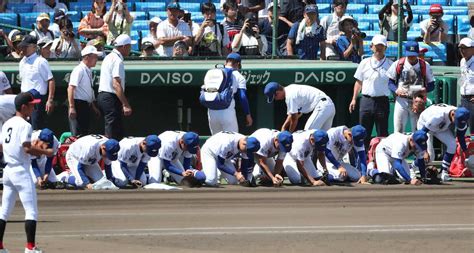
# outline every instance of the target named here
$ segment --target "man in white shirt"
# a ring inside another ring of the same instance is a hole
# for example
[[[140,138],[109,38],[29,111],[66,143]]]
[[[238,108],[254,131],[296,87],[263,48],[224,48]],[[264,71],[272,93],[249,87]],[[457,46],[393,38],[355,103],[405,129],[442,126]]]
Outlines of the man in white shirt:
[[[41,103],[36,106],[31,117],[31,123],[34,130],[42,129],[45,128],[46,113],[51,114],[54,108],[55,82],[49,65],[46,59],[37,55],[36,53],[37,47],[37,42],[36,38],[30,35],[26,35],[20,43],[19,46],[22,50],[24,56],[19,64],[19,75],[21,79],[21,91],[26,92],[34,89],[40,93]]]
[[[131,44],[135,44],[128,35],[122,34],[117,37],[114,42],[114,50],[104,58],[101,66],[99,92],[97,99],[98,106],[104,117],[105,125],[105,135],[110,138],[118,139],[119,140],[123,138],[124,134],[122,115],[129,116],[132,114],[132,109],[124,93],[125,91],[125,74],[123,58],[129,55],[131,48]]]
[[[311,186],[322,186],[326,185],[323,175],[328,173],[327,172],[325,156],[325,150],[329,140],[327,132],[322,130],[316,130],[301,130],[293,133],[293,144],[290,152],[285,157],[283,163],[284,169],[288,178],[292,184],[303,184],[305,179]],[[320,163],[323,167],[324,174],[318,170],[313,162],[312,158],[313,156],[317,157]]]
[[[95,104],[95,96],[93,88],[93,77],[91,69],[95,66],[99,56],[102,56],[102,52],[98,52],[94,46],[86,46],[81,52],[82,60],[80,64],[74,68],[69,78],[68,95],[69,108],[68,113],[69,124],[71,133],[75,136],[80,135],[85,135],[89,134],[90,118],[91,113],[93,110],[97,116],[101,115]]]
[[[55,38],[53,31],[49,30],[50,21],[50,17],[48,13],[41,13],[36,19],[36,26],[34,30],[30,32],[30,35],[34,36],[37,40],[39,40],[45,37],[47,37],[52,40],[56,39]]]
[[[371,45],[371,49],[374,54],[369,58],[364,59],[359,65],[354,76],[357,79],[354,85],[352,101],[349,106],[349,113],[354,112],[358,96],[361,91],[359,111],[359,122],[367,131],[368,135],[366,137],[365,144],[367,148],[371,138],[374,123],[376,125],[377,136],[388,136],[388,120],[390,112],[389,100],[390,92],[388,85],[388,78],[385,73],[393,63],[393,62],[384,55],[387,48],[387,40],[385,36],[381,35],[375,35],[372,40]]]
[[[11,87],[10,83],[8,79],[3,71],[0,71],[0,95],[8,94],[12,94],[13,93]]]
[[[421,113],[417,126],[417,130],[422,130],[428,134],[428,148],[429,160],[434,161],[433,136],[446,146],[446,150],[443,156],[441,177],[442,181],[449,181],[449,175],[448,171],[455,153],[457,145],[456,140],[451,129],[454,124],[455,127],[457,140],[464,153],[467,149],[465,138],[465,134],[467,130],[470,113],[465,107],[456,107],[444,104],[437,104],[429,107]]]
[[[203,171],[206,176],[205,184],[211,186],[216,186],[220,183],[220,178],[224,177],[229,184],[237,184],[239,183],[244,186],[254,186],[255,182],[252,174],[254,154],[260,149],[260,142],[254,137],[248,137],[239,133],[223,131],[216,134],[210,137],[203,146],[201,152],[201,158]],[[240,163],[240,168],[238,168],[236,159],[240,157],[242,159]]]
[[[285,100],[287,107],[287,117],[281,129],[282,131],[287,130],[291,132],[295,131],[300,117],[304,114],[312,112],[305,125],[303,130],[316,129],[328,130],[332,126],[332,122],[336,112],[334,103],[332,101],[324,92],[312,86],[292,84],[284,87],[275,82],[270,82],[265,86],[264,93],[267,97],[267,102],[272,104],[273,100]]]
[[[37,196],[36,190],[29,170],[31,164],[30,155],[40,156],[41,155],[52,156],[51,150],[44,149],[31,140],[32,131],[32,127],[26,120],[32,113],[35,105],[41,102],[39,99],[34,99],[31,93],[24,92],[16,96],[15,100],[16,116],[7,121],[2,128],[2,132],[0,136],[0,151],[2,151],[7,164],[3,171],[3,187],[2,204],[0,212],[0,250],[3,252],[9,252],[4,247],[3,242],[3,238],[7,221],[11,214],[15,205],[17,196],[19,196],[25,211],[25,229],[27,241],[24,253],[41,253],[42,251],[36,247],[35,241],[36,227],[38,217]]]
[[[62,9],[67,12],[67,6],[63,3],[61,3],[57,0],[44,0],[44,1],[36,3],[33,7],[33,12],[46,12],[51,13],[49,12],[54,12],[58,9]]]
[[[332,6],[334,10],[332,14],[323,18],[320,23],[326,33],[326,49],[321,48],[321,51],[326,50],[325,54],[326,58],[333,57],[338,55],[335,49],[336,42],[340,35],[339,24],[340,20],[347,15],[345,15],[348,3],[348,0],[333,0]]]
[[[260,149],[255,153],[257,164],[254,166],[253,173],[254,178],[259,179],[261,184],[268,185],[272,185],[276,187],[281,186],[283,182],[283,177],[281,176],[283,169],[283,161],[287,153],[291,151],[293,141],[293,137],[291,133],[287,131],[282,132],[275,130],[265,128],[260,128],[249,136],[256,138],[260,144]]]
[[[146,137],[130,137],[122,139],[119,143],[120,147],[117,160],[112,162],[112,167],[113,181],[115,185],[121,188],[126,188],[130,186],[134,188],[139,188],[147,184],[147,178],[144,170],[150,160],[151,157],[156,157],[161,146],[161,141],[157,135],[149,135]]]
[[[432,4],[429,9],[429,14],[430,18],[425,20],[420,23],[421,33],[424,43],[428,44],[432,42],[439,42],[443,43],[447,42],[447,37],[449,28],[445,21],[441,18],[444,14],[441,4]]]
[[[175,182],[179,184],[189,184],[189,186],[201,186],[205,179],[205,174],[201,171],[194,169],[191,164],[191,160],[198,151],[199,145],[199,136],[193,132],[171,131],[166,131],[158,136],[161,141],[161,147],[157,157],[152,157],[148,163],[149,175],[149,183],[161,183],[163,174],[163,169],[167,171]]]
[[[167,7],[167,12],[168,18],[160,23],[157,28],[157,38],[159,42],[160,46],[158,52],[160,56],[171,57],[173,54],[173,46],[175,42],[181,40],[185,41],[189,47],[192,43],[192,33],[190,28],[188,24],[179,18],[180,7],[178,3],[170,2]]]
[[[470,133],[474,135],[474,40],[470,38],[464,38],[460,41],[459,46],[460,50],[463,57],[460,62],[461,76],[459,80],[459,84],[461,97],[461,106],[464,107],[470,111],[470,117],[469,121]]]

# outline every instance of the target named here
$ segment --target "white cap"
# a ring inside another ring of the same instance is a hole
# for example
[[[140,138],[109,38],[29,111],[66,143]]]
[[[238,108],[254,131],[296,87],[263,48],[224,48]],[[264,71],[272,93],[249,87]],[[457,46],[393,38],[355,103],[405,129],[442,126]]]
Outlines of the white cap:
[[[373,45],[377,45],[381,44],[385,46],[387,46],[387,39],[384,35],[378,34],[376,36],[375,34],[373,38],[372,39],[371,44]]]
[[[103,54],[103,52],[100,52],[96,49],[97,48],[91,45],[87,46],[81,51],[81,56],[85,56],[91,54],[95,54],[99,56],[102,56]]]
[[[125,34],[121,34],[114,40],[114,44],[113,45],[117,47],[131,44],[132,45],[137,43],[137,41],[133,40],[131,40],[130,36],[129,36]]]
[[[41,47],[42,48],[47,47],[47,46],[52,44],[54,42],[47,36],[44,37],[39,40],[38,39],[37,45]]]
[[[463,45],[467,47],[474,47],[474,40],[470,39],[472,38],[466,37],[462,39],[461,40],[459,43],[459,47],[461,47]]]
[[[150,24],[152,22],[158,24],[162,22],[162,20],[158,17],[152,17],[154,18],[150,19]]]

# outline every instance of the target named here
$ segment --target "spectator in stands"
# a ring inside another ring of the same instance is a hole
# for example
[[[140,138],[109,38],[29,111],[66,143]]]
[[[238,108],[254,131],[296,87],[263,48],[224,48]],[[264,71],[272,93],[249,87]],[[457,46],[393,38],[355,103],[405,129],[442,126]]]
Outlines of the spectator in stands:
[[[173,46],[173,57],[184,57],[189,56],[188,51],[188,47],[186,43],[186,42],[179,40],[181,41],[176,41]]]
[[[55,39],[54,34],[51,30],[49,30],[50,21],[50,17],[48,13],[42,13],[37,17],[36,22],[36,26],[34,30],[29,33],[36,38],[36,40],[40,40],[42,38],[47,36],[48,37],[52,40],[54,40]]]
[[[12,42],[11,43],[10,48],[10,53],[5,57],[8,59],[20,59],[22,56],[22,52],[18,45],[22,41],[23,37],[23,36],[19,30],[15,29],[9,33],[7,42],[8,41]]]
[[[82,61],[75,67],[70,75],[69,83],[67,91],[68,105],[69,105],[68,114],[69,123],[71,132],[73,136],[90,134],[90,118],[93,113],[100,117],[100,113],[95,103],[95,96],[93,88],[93,77],[91,68],[95,66],[99,56],[103,56],[94,46],[87,46],[81,51]]]
[[[155,48],[155,52],[157,52],[156,49],[158,49],[160,45],[159,41],[156,36],[157,34],[157,25],[163,21],[158,17],[153,17],[149,22],[149,33],[146,38],[150,39],[153,43]]]
[[[69,58],[80,58],[81,49],[78,42],[75,38],[75,34],[73,32],[73,26],[71,20],[67,19],[62,19],[59,24],[61,33],[61,37],[58,38],[53,41],[52,50],[54,58],[62,59]]]
[[[11,48],[12,48],[12,44],[8,37],[8,34],[2,29],[0,29],[0,45],[2,45],[0,48],[0,60],[4,59],[10,52]],[[4,46],[6,43],[6,47]],[[0,93],[1,95],[1,90]]]
[[[255,18],[256,16],[258,21],[258,12],[263,9],[265,8],[265,0],[252,0],[242,1],[242,0],[238,2],[240,2],[239,9],[240,12],[245,15],[245,14],[250,12],[255,14]]]
[[[47,59],[51,58],[52,54],[51,53],[51,47],[53,43],[53,41],[47,37],[44,37],[37,42],[37,43],[39,50],[39,55],[46,59]]]
[[[389,89],[395,94],[394,121],[394,132],[398,132],[403,133],[408,120],[410,120],[412,131],[415,131],[418,119],[421,112],[420,107],[414,107],[412,103],[417,103],[426,99],[427,92],[431,92],[434,88],[434,77],[430,65],[423,60],[419,59],[419,46],[417,42],[413,41],[409,41],[405,43],[405,56],[392,64],[386,74],[389,79]]]
[[[107,13],[104,17],[105,24],[107,23],[109,30],[107,38],[107,44],[111,44],[116,37],[121,34],[126,34],[130,36],[131,32],[131,26],[134,19],[131,15],[128,9],[126,0],[112,0],[112,5]]]
[[[281,12],[280,14],[292,23],[298,22],[302,20],[303,19],[305,6],[306,5],[305,0],[284,0],[280,2],[282,9],[281,7]],[[291,24],[290,27],[292,26]]]
[[[474,16],[473,14],[470,18],[470,25],[471,27],[469,31],[467,36],[472,39],[474,40]]]
[[[68,11],[67,6],[63,3],[61,3],[57,0],[44,0],[44,1],[37,3],[33,6],[33,12],[45,12],[47,13],[54,12],[58,9],[62,9],[66,12]]]
[[[227,51],[231,51],[231,44],[234,39],[235,35],[239,33],[240,32],[242,28],[242,24],[238,18],[239,13],[237,4],[235,2],[231,1],[226,1],[223,5],[222,7],[225,15],[225,19],[222,24],[223,24],[224,28],[224,37],[223,41],[228,43],[223,45],[229,50]]]
[[[317,59],[318,53],[321,49],[320,55],[320,59],[325,59],[325,53],[323,49],[325,48],[325,40],[326,40],[323,27],[318,24],[318,9],[316,5],[307,5],[305,8],[304,19],[300,22],[295,22],[291,28],[288,37],[286,45],[287,49],[287,53],[289,56],[293,55],[297,55],[301,59],[313,60]]]
[[[142,39],[141,50],[142,54],[139,56],[143,58],[151,57],[155,56],[155,48],[153,42],[150,38],[146,38]]]
[[[61,9],[56,9],[54,13],[54,22],[49,26],[49,30],[51,30],[56,38],[58,38],[62,35],[61,34],[59,26],[59,23],[62,19],[67,18],[68,18],[64,11]]]
[[[42,129],[46,127],[46,113],[51,114],[54,108],[55,82],[49,65],[47,60],[37,54],[37,41],[35,37],[27,34],[18,45],[22,50],[23,57],[19,64],[19,74],[21,81],[21,92],[27,92],[34,89],[39,93],[38,95],[41,100],[41,102],[35,106],[34,110],[31,116],[31,125],[34,130]]]
[[[105,58],[105,40],[101,38],[97,38],[89,41],[86,45],[86,46],[91,45],[95,47],[98,51],[104,53],[103,55],[98,57],[100,58],[102,59],[104,56]]]
[[[389,0],[385,6],[380,10],[378,14],[379,20],[379,24],[382,35],[386,36],[388,41],[398,41],[398,0]],[[407,40],[407,34],[411,24],[413,20],[413,14],[410,5],[407,0],[403,0],[403,5],[406,7],[402,9],[402,16],[404,16],[405,9],[408,15],[403,20],[402,40],[405,41]]]
[[[132,109],[125,95],[125,81],[126,83],[123,59],[129,55],[131,48],[131,44],[135,43],[127,34],[122,34],[117,37],[114,42],[114,48],[112,52],[105,57],[101,65],[99,91],[97,98],[97,103],[105,122],[105,135],[109,138],[113,138],[118,140],[122,139],[124,135],[123,120],[122,121],[123,116],[130,116],[132,113]]]
[[[202,4],[201,5],[201,12],[204,18],[204,20],[200,26],[193,30],[195,49],[194,54],[198,56],[218,56],[227,55],[227,49],[223,45],[229,43],[223,41],[223,36],[224,32],[222,24],[217,23],[216,16],[216,9],[215,5],[211,2],[207,2]]]
[[[252,12],[247,12],[245,15],[245,21],[243,26],[239,33],[235,37],[231,44],[232,46],[232,52],[237,52],[241,55],[262,55],[262,56],[266,54],[268,45],[265,36],[260,36],[260,32],[258,28],[258,21],[256,13]]]
[[[460,64],[461,74],[460,82],[461,106],[467,108],[470,112],[470,118],[469,122],[470,130],[471,135],[474,134],[474,40],[470,38],[464,38],[459,42],[459,47],[462,57]]]
[[[180,7],[178,3],[171,2],[167,7],[167,14],[168,18],[160,23],[157,28],[157,38],[160,44],[160,48],[158,50],[160,56],[171,57],[173,54],[173,46],[175,42],[181,40],[185,42],[189,47],[192,43],[192,33],[188,24],[179,18]]]
[[[393,63],[385,54],[387,47],[387,40],[385,36],[379,34],[374,36],[371,42],[371,49],[373,53],[372,57],[363,59],[358,67],[354,76],[356,80],[353,91],[352,101],[349,106],[349,113],[354,112],[359,92],[361,92],[359,111],[359,123],[366,129],[368,134],[365,139],[365,145],[368,149],[370,143],[371,135],[374,123],[376,127],[377,136],[388,136],[388,122],[390,111],[389,99],[390,93],[388,86],[388,78],[385,73]]]
[[[322,19],[320,23],[324,29],[326,41],[325,54],[326,58],[330,59],[339,56],[335,48],[336,46],[336,42],[340,35],[339,24],[341,20],[345,15],[348,3],[348,0],[333,0],[332,6],[334,11],[333,11],[332,15],[327,16]]]
[[[267,50],[266,55],[272,55],[273,31],[273,1],[267,6],[267,17],[260,20],[259,23],[259,28],[261,36],[265,36],[267,41]],[[287,55],[286,42],[290,29],[293,24],[287,19],[283,16],[278,16],[277,29],[277,55]],[[280,6],[278,6],[276,10],[280,10]]]
[[[444,14],[442,6],[439,4],[432,4],[429,10],[429,14],[430,18],[425,20],[420,23],[421,33],[424,43],[439,42],[443,43],[447,42],[447,35],[449,28],[445,21],[442,18],[443,14]]]
[[[78,30],[79,34],[85,37],[90,40],[90,39],[94,39],[98,37],[105,38],[107,37],[109,28],[107,24],[103,18],[106,13],[106,9],[105,0],[94,0],[91,12],[89,12],[86,16],[82,18]]]
[[[351,61],[355,63],[360,63],[362,55],[364,54],[362,34],[358,28],[358,24],[356,20],[349,16],[342,18],[339,24],[339,28],[342,32],[342,35],[337,39],[336,44],[336,49],[338,53],[341,60],[347,60]]]

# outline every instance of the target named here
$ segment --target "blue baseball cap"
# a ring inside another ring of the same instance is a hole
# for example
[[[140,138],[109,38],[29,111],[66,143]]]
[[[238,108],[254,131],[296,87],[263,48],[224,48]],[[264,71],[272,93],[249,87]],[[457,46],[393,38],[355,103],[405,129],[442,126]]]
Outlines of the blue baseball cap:
[[[156,157],[161,146],[161,141],[158,137],[157,135],[149,135],[145,138],[146,146],[146,153],[151,157]]]
[[[186,146],[188,151],[192,154],[196,154],[199,146],[199,135],[193,132],[187,132],[182,137]]]
[[[202,183],[206,180],[206,176],[204,172],[203,171],[195,170],[193,172],[194,177],[197,181]]]
[[[120,146],[118,141],[114,139],[109,139],[104,143],[106,152],[106,155],[109,160],[113,161],[117,160],[118,156],[118,153],[120,149]]]
[[[32,95],[34,99],[41,99],[41,94],[35,89],[30,89],[28,92]]]
[[[351,131],[354,144],[359,147],[363,145],[367,134],[366,131],[366,130],[363,126],[359,125],[355,125],[357,126],[352,127]]]
[[[281,149],[286,152],[290,152],[292,147],[293,139],[293,138],[292,134],[288,131],[283,131],[276,137],[278,138],[278,142],[280,146]]]
[[[48,143],[50,147],[52,147],[54,140],[54,135],[53,131],[47,128],[45,128],[40,132],[39,137],[40,140]]]
[[[167,9],[174,9],[181,10],[179,3],[175,2],[171,2],[167,5]]]
[[[424,151],[427,149],[427,142],[428,138],[427,133],[422,130],[417,130],[419,131],[415,131],[412,136],[414,142],[419,150]]]
[[[227,57],[226,59],[229,60],[234,60],[240,62],[241,62],[241,57],[239,53],[230,53]]]
[[[405,56],[419,56],[419,46],[418,42],[414,41],[407,41],[405,45]]]
[[[323,130],[315,130],[313,134],[312,134],[315,141],[314,148],[319,151],[323,151],[326,149],[326,145],[329,140],[327,132]]]
[[[279,83],[275,82],[271,82],[267,84],[264,89],[264,93],[267,97],[267,103],[272,103],[274,99],[275,94],[279,87],[280,87]]]
[[[248,154],[257,152],[260,148],[260,142],[254,137],[248,137],[246,140],[246,150]]]
[[[316,13],[318,12],[318,8],[317,6],[313,4],[308,4],[310,5],[306,5],[305,10],[304,9],[305,13]]]
[[[455,123],[456,127],[460,128],[464,128],[466,125],[470,117],[470,111],[463,107],[458,107],[455,111]]]

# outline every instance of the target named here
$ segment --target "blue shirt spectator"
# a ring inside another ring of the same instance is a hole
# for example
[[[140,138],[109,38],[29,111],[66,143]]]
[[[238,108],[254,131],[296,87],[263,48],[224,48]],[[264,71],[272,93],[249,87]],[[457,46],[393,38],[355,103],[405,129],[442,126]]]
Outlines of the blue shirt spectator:
[[[290,28],[293,24],[285,18],[279,15],[278,19],[277,30],[278,28],[277,35],[277,55],[286,55],[286,42]],[[273,24],[272,26],[273,18],[273,1],[267,6],[268,13],[268,17],[261,19],[259,23],[260,34],[266,37],[268,46],[267,55],[272,55],[272,44]],[[278,6],[278,10],[281,8]]]
[[[345,17],[339,22],[339,27],[343,34],[337,39],[336,44],[336,50],[338,53],[341,60],[349,60],[355,63],[361,63],[361,57],[363,54],[363,39],[359,35],[359,31],[357,27],[357,22],[351,17]]]

